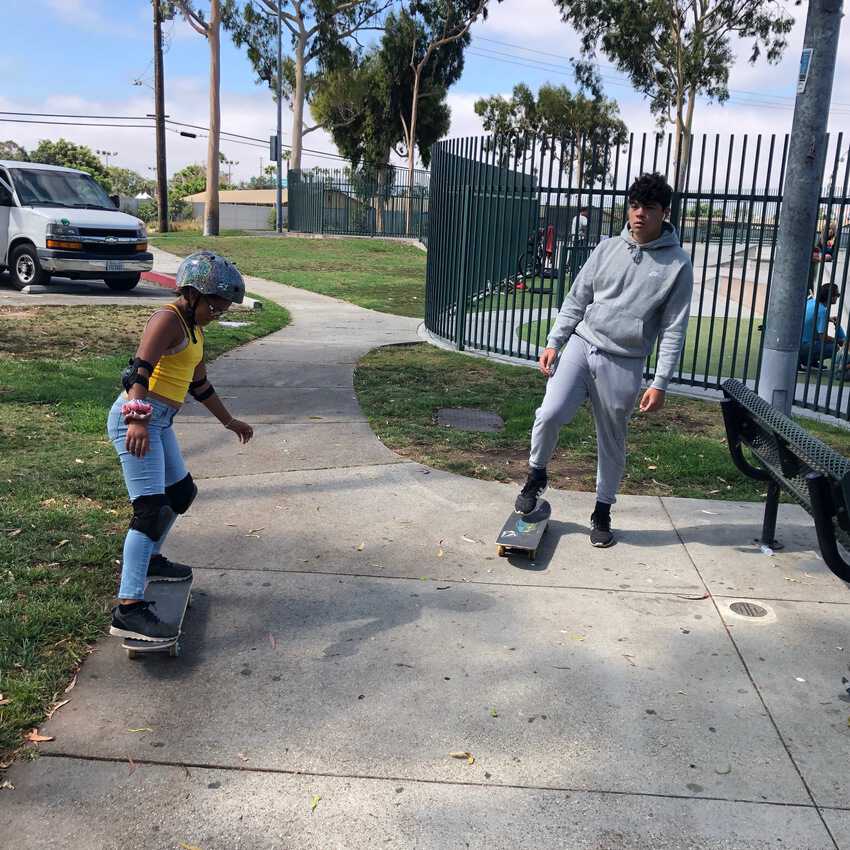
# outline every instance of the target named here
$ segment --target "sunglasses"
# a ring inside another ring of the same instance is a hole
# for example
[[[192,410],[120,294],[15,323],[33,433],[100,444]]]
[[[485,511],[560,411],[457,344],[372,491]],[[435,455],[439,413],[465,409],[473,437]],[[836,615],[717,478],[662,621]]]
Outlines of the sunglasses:
[[[209,311],[213,317],[223,315],[229,308],[231,303],[227,302],[223,305],[218,305],[208,298],[206,300]]]

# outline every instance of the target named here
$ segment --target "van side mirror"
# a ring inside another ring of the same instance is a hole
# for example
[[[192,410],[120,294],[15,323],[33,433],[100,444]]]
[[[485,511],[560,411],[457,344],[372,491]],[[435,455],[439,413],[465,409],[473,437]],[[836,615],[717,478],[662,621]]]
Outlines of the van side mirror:
[[[113,195],[108,196],[112,202],[116,208],[116,209],[120,208],[120,196],[117,194]]]
[[[0,206],[5,207],[9,207],[14,206],[13,198],[11,192],[0,182]]]

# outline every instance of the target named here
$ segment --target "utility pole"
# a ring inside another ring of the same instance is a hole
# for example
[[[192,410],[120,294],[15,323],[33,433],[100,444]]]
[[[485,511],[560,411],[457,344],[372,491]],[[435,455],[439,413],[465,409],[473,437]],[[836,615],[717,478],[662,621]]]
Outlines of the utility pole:
[[[765,323],[763,357],[759,379],[759,393],[762,398],[785,414],[790,415],[796,388],[796,373],[804,314],[808,279],[826,156],[828,122],[842,12],[842,0],[811,0],[808,10],[779,226],[773,276]]]
[[[158,232],[163,233],[169,231],[166,156],[163,63],[162,46],[162,21],[160,0],[153,0],[154,20],[154,82],[155,106],[156,169],[158,214]]]
[[[282,233],[283,228],[282,201],[282,11],[281,6],[282,0],[276,0],[277,12],[277,86],[277,146],[276,179],[276,228],[278,233]]]

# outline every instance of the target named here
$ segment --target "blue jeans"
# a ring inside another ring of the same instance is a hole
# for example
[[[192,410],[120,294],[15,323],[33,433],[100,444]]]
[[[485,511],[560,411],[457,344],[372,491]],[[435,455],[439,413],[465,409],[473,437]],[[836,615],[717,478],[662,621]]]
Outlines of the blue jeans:
[[[172,425],[177,410],[155,399],[148,399],[154,410],[148,427],[149,437],[149,449],[143,458],[138,458],[127,450],[125,443],[127,429],[121,409],[126,400],[122,393],[115,401],[108,416],[107,431],[119,457],[130,501],[143,496],[164,494],[167,487],[184,479],[188,473]],[[119,599],[143,599],[149,561],[159,550],[175,519],[175,514],[157,542],[135,529],[130,529],[125,537]]]
[[[817,340],[812,348],[809,344],[803,343],[800,348],[799,357],[800,364],[804,367],[808,365],[810,356],[811,356],[811,366],[819,366],[821,361],[830,360],[835,356],[835,345],[831,342],[822,343]]]

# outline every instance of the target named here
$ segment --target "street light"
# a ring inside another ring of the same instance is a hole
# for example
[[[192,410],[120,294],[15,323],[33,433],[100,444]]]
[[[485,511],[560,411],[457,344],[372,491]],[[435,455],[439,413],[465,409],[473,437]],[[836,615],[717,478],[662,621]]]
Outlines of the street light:
[[[100,150],[96,150],[96,154],[106,157],[105,158],[106,161],[105,164],[108,169],[109,163],[109,158],[110,156],[114,157],[118,155],[118,152],[114,152],[105,150]]]

